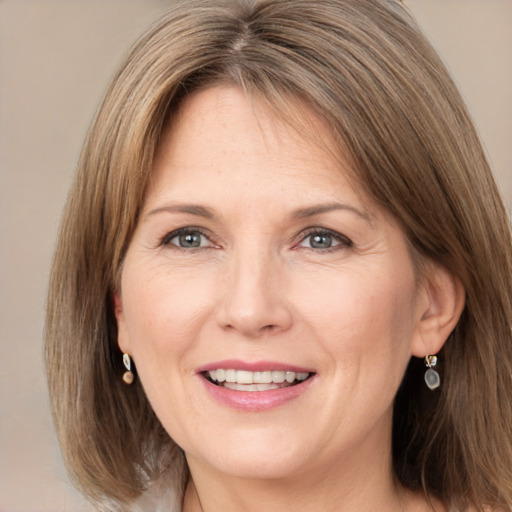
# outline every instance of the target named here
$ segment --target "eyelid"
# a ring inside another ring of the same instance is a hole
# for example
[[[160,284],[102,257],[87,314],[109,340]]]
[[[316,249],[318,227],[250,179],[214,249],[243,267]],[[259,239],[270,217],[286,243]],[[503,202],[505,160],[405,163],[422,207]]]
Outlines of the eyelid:
[[[325,252],[342,248],[352,247],[353,243],[351,239],[341,233],[327,228],[319,227],[309,227],[299,233],[296,238],[298,241],[294,246],[294,248],[298,248],[302,247],[305,249],[309,249],[316,252]],[[313,235],[326,235],[331,237],[338,242],[336,245],[325,249],[319,249],[301,246],[301,245],[306,239]]]
[[[174,230],[169,232],[161,238],[159,246],[163,247],[167,247],[172,246],[173,248],[187,250],[196,249],[202,249],[210,247],[215,247],[216,245],[212,239],[212,235],[205,230],[205,229],[194,226],[186,226]],[[198,234],[204,237],[209,241],[209,245],[189,248],[181,247],[178,245],[171,243],[171,240],[184,234]]]
[[[293,244],[294,249],[300,248],[309,249],[315,252],[325,252],[342,248],[353,247],[353,242],[347,236],[328,228],[313,226],[305,229],[292,238],[296,240]],[[211,247],[220,247],[214,241],[211,233],[203,228],[192,226],[184,226],[166,233],[159,241],[159,246],[164,247],[171,246],[179,250],[194,250],[203,249]],[[198,234],[204,237],[208,240],[209,244],[205,246],[187,248],[171,243],[171,240],[184,234]],[[337,243],[329,248],[322,249],[307,247],[301,245],[306,239],[313,235],[324,235],[332,237]]]

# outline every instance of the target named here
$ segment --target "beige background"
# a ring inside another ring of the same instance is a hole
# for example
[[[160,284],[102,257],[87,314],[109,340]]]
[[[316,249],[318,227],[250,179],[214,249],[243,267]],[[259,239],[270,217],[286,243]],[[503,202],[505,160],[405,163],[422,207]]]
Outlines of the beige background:
[[[90,510],[67,481],[52,428],[42,367],[41,338],[46,281],[59,217],[85,131],[108,79],[120,57],[137,34],[169,4],[161,0],[0,0],[0,387],[0,512],[74,512]],[[512,203],[512,0],[409,0],[410,7],[450,68],[474,116],[508,205]]]

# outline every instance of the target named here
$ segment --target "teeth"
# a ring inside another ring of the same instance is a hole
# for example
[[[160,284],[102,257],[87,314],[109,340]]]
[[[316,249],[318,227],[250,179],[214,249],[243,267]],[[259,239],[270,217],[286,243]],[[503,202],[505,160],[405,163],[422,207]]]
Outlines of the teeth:
[[[263,372],[247,372],[252,374],[253,383],[262,384],[268,384],[272,382],[272,372],[270,371],[265,371]]]
[[[279,371],[272,371],[271,374],[272,382],[277,383],[281,383],[285,381],[285,372]]]
[[[285,378],[287,382],[291,383],[295,380],[295,376],[296,376],[295,372],[286,372],[285,374]]]
[[[271,384],[252,384],[246,385],[248,384],[228,383],[224,383],[224,387],[229,389],[241,391],[265,391],[273,389],[279,389],[278,385],[270,383]]]
[[[256,390],[276,389],[274,387],[268,387],[267,385],[288,383],[292,384],[295,380],[300,381],[306,380],[310,374],[307,372],[301,372],[297,373],[292,371],[271,371],[253,372],[244,370],[224,369],[210,370],[208,374],[212,381],[220,383],[225,382],[224,386],[230,389],[238,389],[235,385],[242,385],[244,390],[250,390],[249,385],[254,385],[254,387],[260,387],[263,389],[253,389]]]
[[[241,384],[253,384],[254,382],[252,372],[249,371],[245,371],[239,370],[237,371],[236,372],[236,383]]]

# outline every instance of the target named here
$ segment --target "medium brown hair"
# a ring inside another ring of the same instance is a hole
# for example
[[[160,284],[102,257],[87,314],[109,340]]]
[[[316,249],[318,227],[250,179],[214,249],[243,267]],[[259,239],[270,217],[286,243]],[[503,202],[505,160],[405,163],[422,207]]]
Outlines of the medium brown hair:
[[[297,100],[306,101],[327,124],[352,159],[357,183],[397,219],[418,258],[439,263],[460,279],[466,291],[466,306],[459,322],[439,356],[443,382],[440,392],[425,392],[421,360],[411,360],[395,402],[393,425],[393,463],[398,481],[414,490],[423,490],[458,510],[496,506],[505,508],[512,503],[512,248],[509,222],[471,120],[443,64],[402,5],[394,0],[260,0],[251,1],[188,0],[179,2],[137,42],[112,81],[86,139],[62,221],[51,275],[46,328],[46,363],[54,417],[66,464],[76,484],[92,501],[126,503],[138,495],[163,472],[173,468],[179,492],[188,476],[183,454],[164,431],[149,404],[139,381],[130,387],[125,387],[112,301],[124,255],[135,227],[162,127],[188,93],[219,83],[235,84],[285,115]]]

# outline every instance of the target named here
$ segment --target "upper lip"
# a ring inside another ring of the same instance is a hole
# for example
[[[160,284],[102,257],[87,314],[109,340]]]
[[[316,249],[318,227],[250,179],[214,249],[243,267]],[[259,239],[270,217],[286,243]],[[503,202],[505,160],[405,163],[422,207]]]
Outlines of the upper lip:
[[[218,369],[228,369],[243,370],[255,372],[270,371],[289,371],[297,373],[314,373],[312,369],[278,361],[254,361],[232,360],[222,360],[202,365],[196,369],[196,373],[202,373]]]

